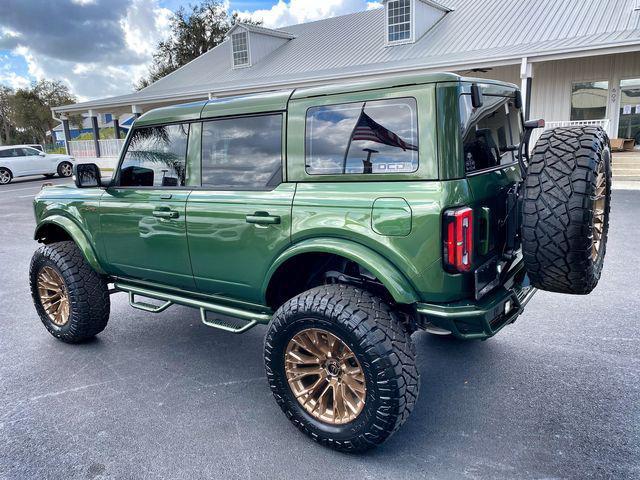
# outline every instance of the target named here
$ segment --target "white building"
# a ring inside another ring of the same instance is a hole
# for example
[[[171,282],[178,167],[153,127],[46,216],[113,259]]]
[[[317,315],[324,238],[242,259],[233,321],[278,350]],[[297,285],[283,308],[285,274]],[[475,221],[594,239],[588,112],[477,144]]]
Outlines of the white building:
[[[542,117],[552,126],[562,122],[590,122],[604,126],[612,137],[640,138],[640,0],[385,0],[383,8],[277,29],[238,25],[229,32],[226,41],[185,66],[143,90],[131,94],[54,108],[54,115],[61,118],[68,112],[110,113],[115,116],[142,112],[156,107],[195,100],[340,81],[357,81],[391,74],[398,75],[421,72],[450,71],[466,75],[504,80],[521,85],[524,97],[531,93],[527,117]]]

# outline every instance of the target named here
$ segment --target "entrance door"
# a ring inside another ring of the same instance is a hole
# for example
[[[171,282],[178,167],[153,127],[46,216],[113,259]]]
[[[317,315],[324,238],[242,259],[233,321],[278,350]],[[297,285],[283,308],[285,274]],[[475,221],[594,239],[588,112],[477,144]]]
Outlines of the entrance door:
[[[192,289],[194,285],[186,235],[186,201],[190,191],[186,184],[187,169],[186,158],[189,124],[170,125],[138,128],[132,134],[124,159],[116,176],[114,186],[107,189],[101,200],[100,207],[101,237],[111,274],[155,282],[174,287]]]
[[[295,188],[294,184],[282,183],[282,114],[274,114],[205,121],[202,128],[202,188],[192,193],[187,202],[187,230],[194,276],[198,289],[208,294],[218,294],[256,303],[260,301],[259,294],[265,274],[273,261],[290,243],[291,210]]]
[[[640,144],[640,79],[621,80],[620,91],[621,89],[618,131],[618,138],[622,138],[635,139],[635,144]]]

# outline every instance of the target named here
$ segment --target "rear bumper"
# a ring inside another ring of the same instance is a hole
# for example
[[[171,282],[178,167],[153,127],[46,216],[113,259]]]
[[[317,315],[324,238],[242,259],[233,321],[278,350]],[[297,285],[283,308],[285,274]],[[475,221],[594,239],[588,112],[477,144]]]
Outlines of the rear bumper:
[[[416,308],[422,324],[428,323],[449,331],[455,336],[462,339],[485,339],[494,335],[505,326],[514,322],[523,311],[525,306],[538,289],[531,286],[522,262],[512,268],[502,286],[498,287],[478,301],[464,301],[440,304],[417,303]]]

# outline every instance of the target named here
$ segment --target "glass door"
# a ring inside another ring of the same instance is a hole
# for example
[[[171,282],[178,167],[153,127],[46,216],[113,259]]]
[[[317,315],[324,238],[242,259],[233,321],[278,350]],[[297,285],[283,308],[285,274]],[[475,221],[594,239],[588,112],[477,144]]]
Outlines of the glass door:
[[[634,139],[636,144],[640,144],[640,79],[629,79],[621,81],[620,88],[621,92],[620,103],[618,131],[618,138]]]

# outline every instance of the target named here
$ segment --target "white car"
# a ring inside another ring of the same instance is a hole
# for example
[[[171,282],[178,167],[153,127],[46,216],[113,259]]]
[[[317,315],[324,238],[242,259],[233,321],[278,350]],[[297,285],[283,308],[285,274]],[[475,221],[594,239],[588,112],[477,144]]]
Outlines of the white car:
[[[43,175],[47,177],[52,177],[57,174],[61,177],[70,177],[73,172],[74,158],[68,155],[56,154],[47,154],[28,145],[14,145],[10,146],[0,146],[0,185],[8,184],[15,177],[34,175]]]

